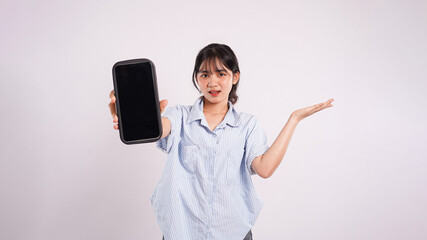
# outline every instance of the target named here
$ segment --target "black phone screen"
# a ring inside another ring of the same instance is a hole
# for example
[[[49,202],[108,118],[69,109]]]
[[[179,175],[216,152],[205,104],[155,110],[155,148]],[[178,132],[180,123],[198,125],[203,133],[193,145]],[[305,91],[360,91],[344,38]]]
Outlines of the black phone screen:
[[[123,142],[128,144],[131,143],[152,142],[160,138],[161,134],[161,119],[159,111],[156,81],[154,66],[151,61],[145,59],[141,60],[130,60],[117,63],[113,69],[113,74],[115,82],[116,106],[118,112],[120,133]]]

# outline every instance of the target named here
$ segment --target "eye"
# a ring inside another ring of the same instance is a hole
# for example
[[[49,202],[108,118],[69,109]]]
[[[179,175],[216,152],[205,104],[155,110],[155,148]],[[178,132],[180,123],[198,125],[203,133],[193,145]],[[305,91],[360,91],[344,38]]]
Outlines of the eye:
[[[222,77],[227,75],[224,73],[220,73],[219,76]]]
[[[203,78],[207,78],[209,76],[206,74],[202,74],[201,77]]]

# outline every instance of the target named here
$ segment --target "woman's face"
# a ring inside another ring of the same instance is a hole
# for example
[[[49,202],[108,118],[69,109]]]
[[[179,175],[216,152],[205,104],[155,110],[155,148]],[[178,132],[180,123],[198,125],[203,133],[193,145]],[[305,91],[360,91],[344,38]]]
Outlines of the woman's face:
[[[237,83],[239,79],[239,72],[233,74],[231,70],[222,65],[218,60],[217,60],[208,67],[205,61],[201,66],[196,76],[196,80],[203,95],[205,99],[214,104],[228,102],[228,97],[233,85]]]

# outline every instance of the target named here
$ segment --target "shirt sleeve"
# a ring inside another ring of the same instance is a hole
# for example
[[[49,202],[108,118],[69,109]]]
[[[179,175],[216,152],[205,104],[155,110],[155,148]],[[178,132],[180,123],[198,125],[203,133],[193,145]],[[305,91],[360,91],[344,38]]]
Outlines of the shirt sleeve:
[[[162,113],[162,117],[165,117],[169,119],[171,123],[171,131],[169,135],[167,137],[160,139],[156,142],[157,147],[163,151],[167,153],[169,153],[170,150],[175,143],[179,141],[180,131],[182,124],[182,114],[181,107],[178,105],[173,107],[169,107]]]
[[[269,148],[268,144],[267,143],[267,138],[265,133],[261,127],[258,123],[258,120],[253,116],[251,120],[251,130],[250,130],[246,140],[246,146],[245,144],[246,153],[245,155],[246,157],[245,161],[246,163],[247,170],[253,175],[257,173],[252,169],[252,163],[255,158],[265,153]]]

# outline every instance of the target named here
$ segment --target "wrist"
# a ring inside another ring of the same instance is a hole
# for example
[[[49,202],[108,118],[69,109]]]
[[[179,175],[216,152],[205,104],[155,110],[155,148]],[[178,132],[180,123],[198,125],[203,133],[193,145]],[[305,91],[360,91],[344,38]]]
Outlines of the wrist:
[[[301,119],[294,113],[293,112],[290,116],[288,121],[293,122],[297,124],[302,120],[303,119]]]

